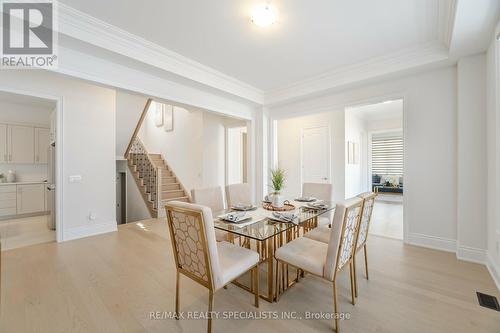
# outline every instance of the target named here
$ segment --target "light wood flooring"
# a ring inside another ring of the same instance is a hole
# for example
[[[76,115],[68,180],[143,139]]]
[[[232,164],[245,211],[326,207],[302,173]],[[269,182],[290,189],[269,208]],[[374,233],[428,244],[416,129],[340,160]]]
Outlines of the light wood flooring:
[[[29,332],[65,333],[78,332],[206,332],[206,320],[150,320],[150,311],[174,311],[175,272],[166,223],[161,219],[120,226],[117,232],[59,244],[48,243],[2,252],[1,307],[0,332],[16,333]],[[351,318],[342,322],[342,332],[409,332],[496,332],[500,332],[500,312],[479,307],[474,291],[499,294],[485,267],[481,265],[458,261],[453,254],[406,245],[399,241],[370,235],[369,248],[370,280],[366,281],[359,266],[359,298],[355,307],[349,303],[350,292],[347,272],[343,272],[339,281],[339,297],[340,311],[351,313]],[[300,314],[309,311],[332,311],[332,285],[307,274],[304,279],[281,297],[278,303],[261,302],[260,311],[295,311]],[[331,320],[214,320],[213,332],[331,332],[333,324]],[[252,295],[231,284],[228,289],[215,293],[214,311],[255,311]],[[181,279],[181,311],[207,311],[208,291],[186,278]]]

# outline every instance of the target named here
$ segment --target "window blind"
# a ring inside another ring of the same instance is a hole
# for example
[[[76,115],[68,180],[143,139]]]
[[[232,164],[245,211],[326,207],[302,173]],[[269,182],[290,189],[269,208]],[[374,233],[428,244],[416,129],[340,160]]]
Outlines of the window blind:
[[[372,145],[371,149],[372,157],[372,174],[398,176],[403,176],[403,159],[404,155],[403,134],[401,133],[385,133],[381,134],[372,134]]]

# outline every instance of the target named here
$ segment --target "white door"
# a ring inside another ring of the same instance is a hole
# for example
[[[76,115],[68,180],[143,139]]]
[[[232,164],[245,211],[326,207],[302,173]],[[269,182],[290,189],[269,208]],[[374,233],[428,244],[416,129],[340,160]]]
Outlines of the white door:
[[[0,163],[8,163],[7,143],[7,125],[3,124],[0,124]]]
[[[46,128],[35,128],[35,163],[40,164],[48,164],[48,150],[50,142],[50,130]]]
[[[23,214],[40,212],[44,211],[45,207],[45,184],[32,184],[28,185],[17,185],[17,214]]]
[[[18,163],[33,164],[34,162],[35,151],[34,146],[34,128],[27,126],[16,126],[8,125],[9,157],[9,163]]]
[[[302,160],[302,183],[306,182],[323,183],[330,183],[330,143],[329,128],[325,126],[326,127],[319,127],[302,129],[302,140],[301,144]]]

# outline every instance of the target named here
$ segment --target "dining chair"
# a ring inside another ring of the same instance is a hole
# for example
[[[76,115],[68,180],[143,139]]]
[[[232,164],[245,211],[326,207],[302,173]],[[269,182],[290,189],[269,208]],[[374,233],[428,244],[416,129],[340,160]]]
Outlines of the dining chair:
[[[249,183],[241,183],[239,184],[235,184],[227,185],[225,189],[226,189],[226,193],[227,207],[229,208],[235,205],[239,204],[250,205],[254,203],[251,196],[251,189]]]
[[[279,300],[279,291],[283,289],[282,283],[289,284],[283,278],[284,266],[289,265],[332,282],[333,286],[333,298],[335,317],[335,329],[337,333],[340,332],[338,313],[336,280],[338,274],[344,267],[349,266],[350,270],[352,304],[355,304],[354,286],[353,273],[353,255],[356,243],[356,237],[361,215],[363,200],[359,198],[354,198],[337,203],[331,230],[329,242],[325,243],[308,238],[302,237],[294,240],[277,249],[275,253],[275,257],[278,263],[278,273],[277,300]]]
[[[363,200],[362,214],[356,242],[355,252],[353,257],[353,261],[355,285],[355,295],[357,298],[358,292],[357,278],[356,271],[356,254],[363,248],[364,256],[366,279],[368,280],[369,276],[368,271],[367,246],[367,239],[374,205],[377,194],[372,192],[366,192],[357,196]]]
[[[302,197],[313,197],[320,200],[327,201],[333,201],[333,189],[332,184],[326,183],[306,183],[308,182],[302,184]],[[329,212],[323,216],[318,217],[318,226],[330,225],[333,217],[333,213]]]
[[[364,251],[366,280],[369,278],[368,270],[367,247],[367,240],[374,204],[377,194],[372,192],[366,192],[356,196],[363,200],[362,215],[361,214],[360,226],[358,230],[355,252],[356,255],[362,248]],[[326,226],[322,226],[314,229],[305,234],[304,237],[325,243],[329,242],[330,229]],[[354,254],[353,261],[354,272],[355,292],[356,298],[358,294],[358,289],[356,269],[356,257]]]
[[[226,242],[216,242],[212,214],[210,208],[201,205],[176,201],[171,201],[165,206],[176,269],[176,285],[175,308],[176,319],[179,319],[180,296],[180,274],[184,275],[205,287],[209,290],[208,315],[208,327],[207,332],[211,333],[212,325],[211,313],[213,306],[214,293],[247,272],[251,270],[251,290],[254,294],[255,306],[259,308],[259,271],[258,267],[259,257],[257,252]]]
[[[194,203],[208,207],[212,210],[212,214],[223,211],[224,209],[224,203],[222,191],[222,187],[216,186],[218,187],[214,187],[199,189],[191,189],[191,195]],[[219,241],[225,241],[230,239],[228,233],[218,229],[215,230],[216,240]]]

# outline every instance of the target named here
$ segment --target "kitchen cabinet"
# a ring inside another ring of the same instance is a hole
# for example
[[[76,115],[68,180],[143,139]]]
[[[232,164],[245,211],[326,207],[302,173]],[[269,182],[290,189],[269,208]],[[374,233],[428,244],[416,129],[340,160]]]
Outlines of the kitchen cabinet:
[[[35,128],[35,164],[48,164],[48,150],[50,143],[50,130],[46,128]]]
[[[7,185],[3,186],[0,186],[0,216],[8,216],[17,214],[17,208],[16,210],[17,202],[17,198],[16,185]]]
[[[17,164],[48,164],[48,150],[50,143],[51,132],[49,128],[37,127],[32,125],[12,124],[0,124],[0,164],[4,163]]]
[[[0,163],[7,163],[8,161],[7,142],[7,125],[5,124],[0,124]]]
[[[32,213],[41,212],[45,211],[45,190],[46,184],[25,184],[23,185],[17,185],[17,214],[27,214]]]
[[[8,125],[8,159],[9,163],[16,164],[34,164],[35,157],[34,140],[34,127],[29,126],[15,125]]]

